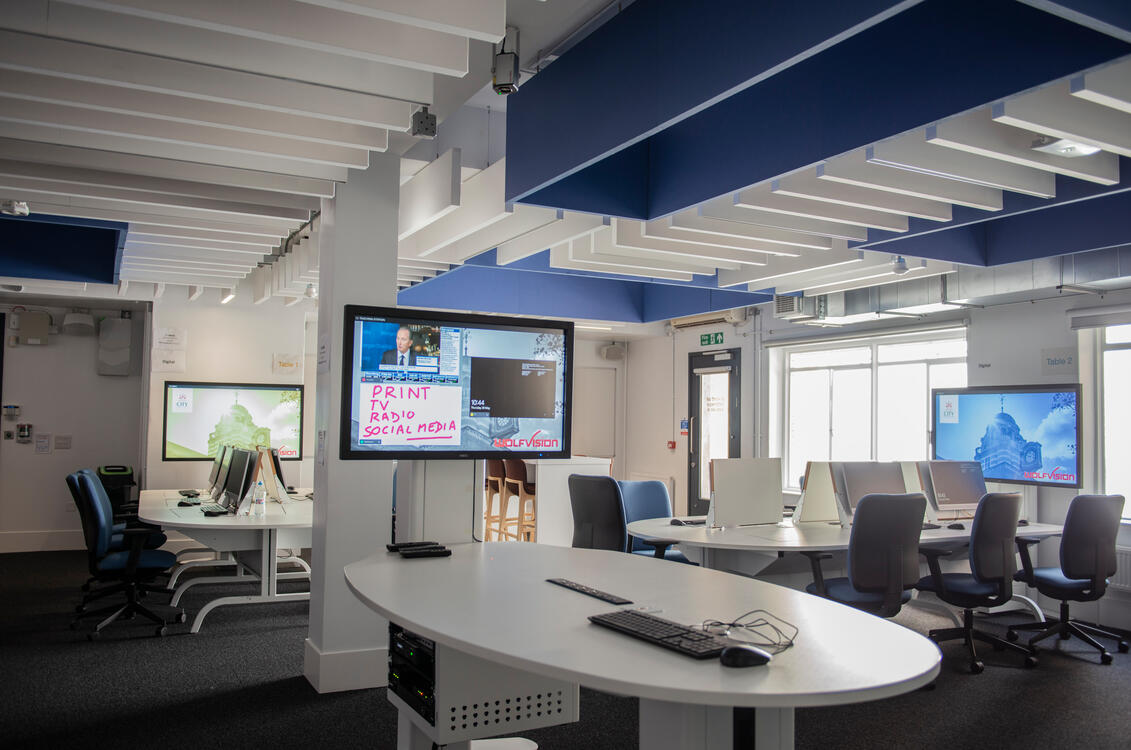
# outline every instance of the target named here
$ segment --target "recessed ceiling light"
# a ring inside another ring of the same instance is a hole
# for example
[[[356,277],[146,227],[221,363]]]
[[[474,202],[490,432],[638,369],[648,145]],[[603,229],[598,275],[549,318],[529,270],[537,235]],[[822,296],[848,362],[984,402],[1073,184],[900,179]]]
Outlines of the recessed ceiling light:
[[[1034,140],[1031,146],[1032,150],[1067,157],[1078,157],[1091,155],[1100,152],[1100,148],[1065,138],[1057,138],[1047,135],[1041,135]]]

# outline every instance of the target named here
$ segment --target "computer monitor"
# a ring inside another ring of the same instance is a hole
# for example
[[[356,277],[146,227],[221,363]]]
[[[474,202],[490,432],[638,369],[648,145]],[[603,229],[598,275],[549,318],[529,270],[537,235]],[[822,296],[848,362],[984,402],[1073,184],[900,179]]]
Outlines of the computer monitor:
[[[232,511],[236,510],[249,488],[256,453],[248,450],[233,447],[230,452],[233,454],[221,497],[220,504]]]
[[[228,450],[228,446],[222,445],[217,451],[212,464],[208,479],[207,487],[211,491],[217,484],[220,480],[220,470],[223,463],[224,456]]]
[[[214,501],[218,501],[222,494],[230,472],[230,468],[234,454],[234,449],[228,446],[224,446],[225,450],[223,452],[220,465],[217,472],[217,478],[211,489],[210,496]]]
[[[930,461],[928,466],[931,488],[936,504],[940,512],[953,511],[975,511],[981,499],[987,492],[980,461]]]
[[[283,460],[301,460],[304,386],[300,384],[268,384],[166,381],[163,418],[162,461],[212,461],[216,443],[221,440],[227,445],[252,450],[263,444],[277,448]]]
[[[402,459],[570,458],[573,322],[346,305],[344,323],[340,449],[341,459]]]
[[[280,459],[277,449],[271,448],[271,458],[275,476],[281,489],[286,491],[287,487],[284,477]]]
[[[897,462],[835,462],[833,472],[841,507],[847,517],[854,513],[856,505],[861,498],[869,494],[902,494],[906,492],[906,488],[902,466]]]

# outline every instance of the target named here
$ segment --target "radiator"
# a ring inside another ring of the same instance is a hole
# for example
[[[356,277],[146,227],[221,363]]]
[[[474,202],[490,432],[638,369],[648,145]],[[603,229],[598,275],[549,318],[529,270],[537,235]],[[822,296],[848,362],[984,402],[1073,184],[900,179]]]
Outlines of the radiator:
[[[674,498],[675,490],[675,478],[671,476],[667,476],[638,472],[630,472],[628,477],[630,481],[644,481],[653,480],[662,482],[668,487],[669,498]]]
[[[1114,588],[1131,591],[1131,548],[1117,547],[1116,554],[1117,569],[1116,573],[1110,580],[1110,585]]]

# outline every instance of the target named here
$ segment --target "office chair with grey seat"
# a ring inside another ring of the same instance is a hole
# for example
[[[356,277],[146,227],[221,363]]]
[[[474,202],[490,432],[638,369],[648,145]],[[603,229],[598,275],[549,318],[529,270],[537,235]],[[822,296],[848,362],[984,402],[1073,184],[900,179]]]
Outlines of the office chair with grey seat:
[[[624,510],[619,488],[615,480],[607,476],[591,476],[574,474],[567,477],[574,524],[572,547],[577,548],[602,549],[617,551],[625,551],[628,541]]]
[[[1096,601],[1105,594],[1109,577],[1116,573],[1116,540],[1125,499],[1120,495],[1078,495],[1071,503],[1065,520],[1060,547],[1060,567],[1033,568],[1029,547],[1040,539],[1020,536],[1017,540],[1023,567],[1014,577],[1036,588],[1043,595],[1060,600],[1060,619],[1012,626],[1007,630],[1007,638],[1012,641],[1017,639],[1017,631],[1040,631],[1027,642],[1035,651],[1035,644],[1055,634],[1062,640],[1075,636],[1099,651],[1102,664],[1111,664],[1112,656],[1095,637],[1116,639],[1119,652],[1128,652],[1128,641],[1117,634],[1072,620],[1069,611],[1069,601]]]
[[[920,493],[905,494],[869,494],[860,499],[855,508],[846,562],[848,577],[824,579],[819,560],[833,557],[829,553],[805,552],[811,563],[814,581],[806,587],[806,591],[882,617],[893,617],[910,598],[910,590],[919,579],[919,539],[927,499]]]
[[[1012,598],[1013,577],[1016,570],[1016,554],[1014,543],[1020,509],[1021,495],[1014,493],[988,493],[981,498],[972,523],[969,560],[971,573],[942,573],[939,559],[953,553],[953,549],[925,547],[920,550],[929,563],[930,575],[922,578],[916,586],[917,590],[933,593],[944,602],[963,609],[963,627],[929,630],[928,637],[937,642],[963,638],[969,654],[971,673],[978,674],[984,670],[984,664],[978,657],[974,641],[988,643],[997,650],[1009,649],[1025,655],[1025,667],[1036,667],[1037,661],[1030,649],[974,628],[973,608],[1001,606]]]

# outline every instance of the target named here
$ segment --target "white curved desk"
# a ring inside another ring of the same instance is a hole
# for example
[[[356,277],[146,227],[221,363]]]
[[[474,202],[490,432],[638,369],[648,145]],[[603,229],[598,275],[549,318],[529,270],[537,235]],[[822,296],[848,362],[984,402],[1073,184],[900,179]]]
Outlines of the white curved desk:
[[[672,539],[692,559],[705,567],[736,572],[746,575],[757,575],[784,554],[791,552],[845,552],[848,548],[851,530],[825,522],[770,524],[723,528],[712,528],[704,526],[672,526],[669,518],[658,518],[631,522],[627,528],[629,535],[643,539]],[[920,538],[921,545],[957,545],[969,541],[971,522],[967,519],[963,530],[943,528],[922,530]],[[1019,535],[1043,538],[1060,534],[1064,527],[1049,524],[1032,523],[1018,528]],[[917,602],[942,611],[960,623],[952,608],[935,600],[915,598]],[[1017,594],[1013,597],[1024,602],[1040,621],[1044,619],[1041,609],[1028,597]]]
[[[938,672],[940,655],[936,646],[924,637],[885,620],[784,587],[703,568],[613,552],[516,543],[454,545],[452,557],[408,560],[382,552],[344,568],[348,585],[370,608],[401,626],[460,651],[507,666],[607,692],[640,697],[640,747],[661,750],[731,747],[732,707],[756,707],[757,747],[793,748],[793,709],[797,707],[863,702],[911,691],[932,681]],[[635,606],[653,607],[660,616],[690,625],[708,618],[731,618],[760,607],[800,627],[795,646],[777,655],[768,666],[728,670],[713,659],[698,661],[588,623],[587,616],[616,609],[612,605],[545,582],[550,577],[563,577],[632,599]]]
[[[175,490],[143,490],[140,497],[138,515],[140,520],[185,534],[213,550],[231,555],[228,559],[180,563],[169,583],[175,587],[170,603],[175,607],[188,589],[201,584],[259,582],[260,588],[258,595],[220,597],[209,602],[196,614],[191,627],[191,633],[198,633],[205,617],[215,607],[281,601],[309,600],[310,592],[278,593],[277,581],[294,578],[309,578],[309,567],[299,557],[289,559],[305,570],[291,573],[278,573],[278,548],[302,548],[312,546],[312,501],[299,501],[283,504],[268,501],[263,518],[242,515],[206,517],[199,507],[179,507],[177,503],[183,499]],[[178,575],[190,567],[200,565],[235,565],[236,574],[194,577],[176,586]]]

